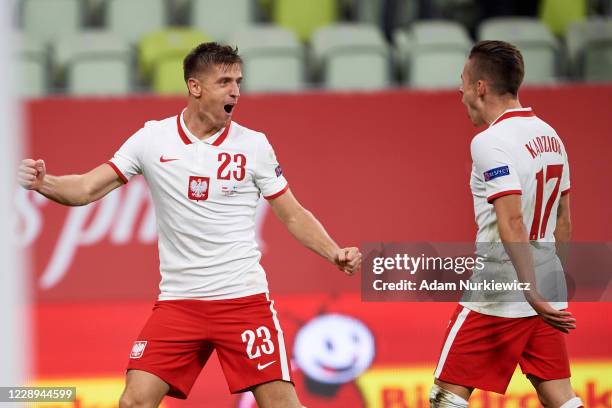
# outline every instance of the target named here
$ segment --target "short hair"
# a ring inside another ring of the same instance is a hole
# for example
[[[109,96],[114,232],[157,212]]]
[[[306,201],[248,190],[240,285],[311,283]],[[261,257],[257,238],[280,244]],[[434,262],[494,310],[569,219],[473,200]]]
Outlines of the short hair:
[[[516,97],[524,77],[524,62],[521,52],[512,44],[502,41],[496,41],[488,40],[478,42],[471,50],[469,58],[472,62],[470,76],[473,81],[483,79],[488,80],[490,85],[498,95],[510,94]]]
[[[183,64],[184,78],[185,82],[195,74],[201,73],[206,71],[213,66],[218,65],[226,67],[236,64],[242,64],[242,58],[239,56],[237,47],[234,48],[228,45],[221,45],[215,42],[208,42],[200,44],[192,50],[189,53],[184,59]]]

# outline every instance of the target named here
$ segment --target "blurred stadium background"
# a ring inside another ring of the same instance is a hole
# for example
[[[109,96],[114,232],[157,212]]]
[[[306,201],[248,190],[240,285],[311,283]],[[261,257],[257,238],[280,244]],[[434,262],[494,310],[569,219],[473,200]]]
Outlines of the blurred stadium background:
[[[556,128],[567,146],[572,166],[572,200],[575,241],[612,242],[610,173],[612,76],[612,1],[562,0],[167,0],[8,0],[14,24],[14,52],[23,117],[25,155],[45,159],[52,174],[81,173],[109,159],[122,142],[146,121],[175,115],[182,109],[186,92],[181,69],[182,57],[196,44],[210,39],[237,45],[245,60],[243,96],[233,119],[269,136],[296,196],[321,219],[338,242],[346,245],[369,241],[470,242],[475,234],[469,182],[469,142],[476,131],[471,127],[456,91],[466,54],[477,39],[502,39],[516,43],[525,55],[527,75],[521,101]],[[137,178],[96,205],[67,209],[15,187],[14,236],[31,257],[32,318],[30,383],[37,385],[77,385],[79,401],[54,407],[114,407],[123,386],[123,372],[131,345],[153,306],[159,279],[154,215],[144,181]],[[296,381],[303,403],[309,407],[424,408],[447,320],[455,306],[451,303],[361,303],[359,277],[347,278],[292,241],[264,204],[258,214],[258,235],[271,288],[293,356]],[[573,303],[579,328],[568,337],[575,387],[589,408],[612,408],[612,302]],[[164,407],[255,407],[249,397],[229,396],[219,364],[214,356],[186,401],[165,399]],[[474,408],[539,407],[537,399],[519,372],[505,397],[484,393],[475,394]]]

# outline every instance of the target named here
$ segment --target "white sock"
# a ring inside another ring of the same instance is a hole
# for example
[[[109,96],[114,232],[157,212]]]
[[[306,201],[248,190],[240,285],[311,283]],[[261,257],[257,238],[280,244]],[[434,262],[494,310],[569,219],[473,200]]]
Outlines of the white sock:
[[[434,384],[429,394],[430,408],[468,408],[468,402],[462,398],[455,394],[445,389],[440,387],[436,384]],[[565,407],[565,406],[561,408],[575,408],[573,407]]]
[[[575,397],[565,402],[560,408],[578,408],[583,407],[583,404],[580,398],[579,397]]]

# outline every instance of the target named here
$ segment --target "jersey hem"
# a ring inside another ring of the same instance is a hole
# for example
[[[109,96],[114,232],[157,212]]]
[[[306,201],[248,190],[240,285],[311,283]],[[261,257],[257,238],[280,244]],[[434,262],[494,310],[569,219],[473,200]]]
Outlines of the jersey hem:
[[[179,295],[175,296],[167,294],[159,294],[157,301],[174,300],[200,300],[204,301],[219,300],[226,300],[242,298],[249,296],[260,294],[269,294],[268,288],[259,288],[255,289],[247,290],[227,295],[221,295],[199,296],[181,296]]]

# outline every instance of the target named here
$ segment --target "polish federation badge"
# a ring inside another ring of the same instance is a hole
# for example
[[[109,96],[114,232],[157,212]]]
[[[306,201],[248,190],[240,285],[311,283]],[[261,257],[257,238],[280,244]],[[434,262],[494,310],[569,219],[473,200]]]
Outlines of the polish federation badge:
[[[207,200],[209,191],[210,177],[190,176],[189,180],[188,193],[188,198],[192,200],[198,201]]]

